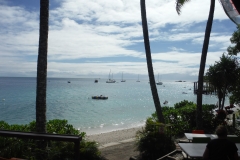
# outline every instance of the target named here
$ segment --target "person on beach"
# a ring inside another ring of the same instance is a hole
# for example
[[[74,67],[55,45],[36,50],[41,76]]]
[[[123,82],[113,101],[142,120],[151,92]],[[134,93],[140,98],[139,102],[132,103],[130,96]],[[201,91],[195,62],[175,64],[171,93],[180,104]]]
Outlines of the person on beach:
[[[228,132],[227,131],[226,127],[222,125],[221,125],[216,128],[216,133],[218,137],[217,139],[214,139],[210,141],[207,145],[203,155],[203,159],[206,160],[238,160],[238,155],[237,150],[239,149],[235,146],[237,145],[231,141],[228,140],[227,137]]]

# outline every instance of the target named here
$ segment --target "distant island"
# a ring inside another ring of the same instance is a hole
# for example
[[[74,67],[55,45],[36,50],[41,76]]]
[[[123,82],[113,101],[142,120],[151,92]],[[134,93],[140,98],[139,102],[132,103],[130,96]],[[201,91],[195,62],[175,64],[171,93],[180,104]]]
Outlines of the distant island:
[[[187,82],[185,81],[180,80],[178,81],[174,81],[177,82]]]

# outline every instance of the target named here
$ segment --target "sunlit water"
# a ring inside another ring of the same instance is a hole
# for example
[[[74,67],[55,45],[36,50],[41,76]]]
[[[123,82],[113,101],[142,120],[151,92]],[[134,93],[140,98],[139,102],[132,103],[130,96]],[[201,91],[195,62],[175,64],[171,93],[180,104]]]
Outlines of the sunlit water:
[[[155,110],[150,88],[150,86],[147,80],[139,82],[135,80],[128,80],[125,82],[111,83],[106,83],[106,79],[100,79],[98,83],[94,83],[94,79],[73,79],[49,78],[47,84],[47,119],[65,119],[76,128],[91,134],[139,126],[143,125],[147,117],[149,117]],[[35,120],[36,78],[0,78],[0,120],[3,120],[11,124],[27,124],[31,121]],[[185,100],[196,102],[196,95],[193,94],[193,82],[163,82],[163,85],[157,85],[159,95],[162,107],[164,100],[168,101],[168,106],[172,106],[180,101]],[[216,96],[207,95],[203,95],[203,104],[216,104],[217,100]],[[108,96],[108,100],[95,100],[90,97],[97,95],[103,95]],[[68,83],[69,80],[72,83]],[[183,94],[184,92],[188,94]]]

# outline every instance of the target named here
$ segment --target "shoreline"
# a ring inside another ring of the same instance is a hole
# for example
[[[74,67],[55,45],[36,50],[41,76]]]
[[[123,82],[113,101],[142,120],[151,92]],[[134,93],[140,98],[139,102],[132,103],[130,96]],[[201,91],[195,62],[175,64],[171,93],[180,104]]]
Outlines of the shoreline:
[[[142,128],[145,126],[140,126],[142,127],[137,127],[126,129],[119,130],[103,133],[90,135],[86,135],[86,140],[94,141],[98,143],[100,147],[100,148],[109,147],[107,146],[117,145],[121,143],[130,142],[134,141],[136,136],[136,132],[143,129]]]

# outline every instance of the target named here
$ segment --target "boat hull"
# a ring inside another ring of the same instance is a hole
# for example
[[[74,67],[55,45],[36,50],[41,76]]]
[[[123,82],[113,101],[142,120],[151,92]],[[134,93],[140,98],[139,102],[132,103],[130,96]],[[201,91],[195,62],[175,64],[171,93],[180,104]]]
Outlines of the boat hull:
[[[105,96],[104,96],[92,96],[92,100],[93,99],[105,100],[109,98]]]

